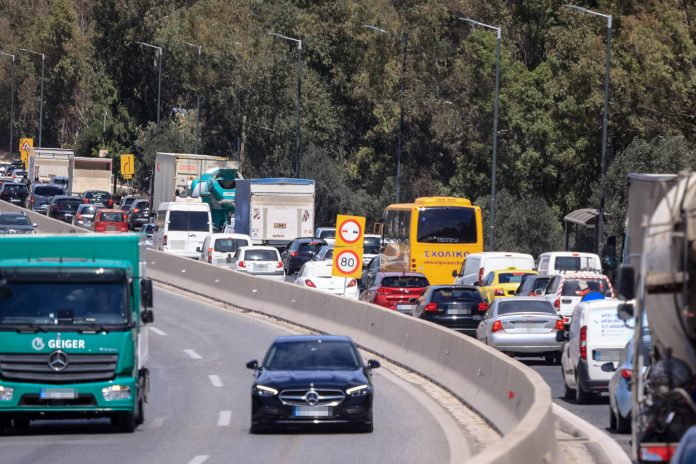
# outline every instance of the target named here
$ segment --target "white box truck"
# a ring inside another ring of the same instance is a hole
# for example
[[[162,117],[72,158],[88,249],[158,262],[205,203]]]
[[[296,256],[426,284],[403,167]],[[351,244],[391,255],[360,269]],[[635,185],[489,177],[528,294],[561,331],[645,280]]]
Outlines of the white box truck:
[[[156,211],[162,202],[175,201],[177,197],[189,197],[191,193],[190,189],[192,181],[200,178],[202,173],[212,168],[221,167],[233,167],[236,163],[229,161],[226,157],[176,153],[167,153],[157,152],[155,161],[151,211]]]
[[[250,235],[254,244],[266,244],[276,246],[284,246],[297,237],[312,237],[314,229],[315,184],[313,180],[288,178],[265,178],[261,179],[241,179],[236,181],[236,196],[234,232]]]
[[[69,149],[53,148],[32,148],[28,149],[28,177],[33,182],[48,182],[55,177],[68,178],[67,192],[71,192],[74,163],[74,151]]]

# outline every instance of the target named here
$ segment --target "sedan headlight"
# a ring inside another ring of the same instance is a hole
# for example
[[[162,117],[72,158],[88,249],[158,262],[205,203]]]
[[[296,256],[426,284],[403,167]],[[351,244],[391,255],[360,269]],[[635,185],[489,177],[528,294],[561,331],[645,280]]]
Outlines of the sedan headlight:
[[[107,387],[102,388],[102,395],[106,401],[123,400],[127,400],[131,398],[131,387],[124,385],[112,385]]]
[[[367,395],[369,393],[369,389],[368,385],[362,384],[364,385],[359,385],[354,387],[348,388],[345,393],[349,396],[354,397]]]
[[[254,389],[254,393],[259,396],[266,397],[270,397],[274,396],[278,394],[278,390],[273,388],[262,385],[256,385]]]
[[[0,386],[0,401],[9,401],[13,400],[14,388],[10,387],[6,387]]]

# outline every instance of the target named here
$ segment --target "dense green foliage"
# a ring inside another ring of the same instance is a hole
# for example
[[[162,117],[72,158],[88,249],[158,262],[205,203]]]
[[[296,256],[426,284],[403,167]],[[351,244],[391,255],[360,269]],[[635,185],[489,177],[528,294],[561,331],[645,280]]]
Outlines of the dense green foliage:
[[[579,14],[555,0],[403,0],[399,1],[323,0],[0,0],[0,43],[4,52],[18,53],[16,134],[37,137],[40,58],[18,50],[25,47],[46,54],[43,146],[73,146],[82,155],[93,155],[103,146],[116,153],[135,151],[138,160],[137,183],[146,187],[155,150],[193,151],[196,95],[202,96],[200,153],[237,157],[243,117],[247,117],[243,170],[246,176],[292,176],[295,140],[296,47],[266,33],[272,30],[302,39],[302,175],[317,180],[318,222],[329,225],[336,212],[365,213],[371,222],[379,218],[382,208],[394,199],[395,159],[398,131],[402,32],[408,32],[404,103],[405,115],[402,200],[433,194],[451,194],[475,199],[484,209],[489,207],[495,55],[495,33],[474,28],[456,19],[463,16],[500,26],[503,30],[499,135],[497,247],[536,252],[561,245],[562,216],[577,208],[597,206],[598,197],[606,24],[601,18]],[[694,115],[691,102],[696,94],[696,5],[668,0],[587,0],[580,4],[614,16],[609,131],[608,210],[613,214],[609,233],[620,231],[626,171],[638,169],[671,171],[694,165]],[[9,127],[11,60],[0,58],[0,129]],[[163,46],[161,130],[156,129],[157,70],[154,50],[137,45],[136,40]],[[383,35],[362,25],[374,23],[391,32]],[[0,130],[0,147],[7,147],[9,130]],[[201,64],[189,42],[202,46]]]

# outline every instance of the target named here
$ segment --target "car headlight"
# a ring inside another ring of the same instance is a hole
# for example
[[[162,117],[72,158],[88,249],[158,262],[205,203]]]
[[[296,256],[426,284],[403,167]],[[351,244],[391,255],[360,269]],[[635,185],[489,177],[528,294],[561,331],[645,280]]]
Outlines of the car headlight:
[[[270,397],[274,396],[278,394],[278,390],[273,388],[262,385],[256,385],[254,391],[256,395],[264,397]]]
[[[6,387],[0,386],[0,401],[9,401],[13,400],[14,388],[10,387]]]
[[[364,385],[360,385],[346,389],[346,395],[354,397],[367,395],[369,393],[369,389],[368,385],[362,384]]]
[[[131,387],[124,385],[112,385],[107,387],[102,388],[102,395],[106,401],[123,400],[127,400],[131,398]]]

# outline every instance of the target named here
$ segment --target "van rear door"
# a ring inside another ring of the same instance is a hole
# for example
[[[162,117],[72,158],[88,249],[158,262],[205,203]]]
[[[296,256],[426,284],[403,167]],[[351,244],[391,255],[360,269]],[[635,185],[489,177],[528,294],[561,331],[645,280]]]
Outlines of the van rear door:
[[[600,367],[607,362],[613,362],[616,366],[621,358],[626,344],[633,334],[634,329],[628,328],[624,322],[617,318],[618,301],[605,300],[592,303],[587,306],[584,323],[587,327],[587,361],[589,380],[610,380],[613,374],[612,372],[603,372]]]
[[[201,255],[195,249],[201,247],[207,235],[211,232],[210,213],[204,210],[170,210],[168,220],[168,245],[170,250],[175,253],[180,253],[190,255]]]

